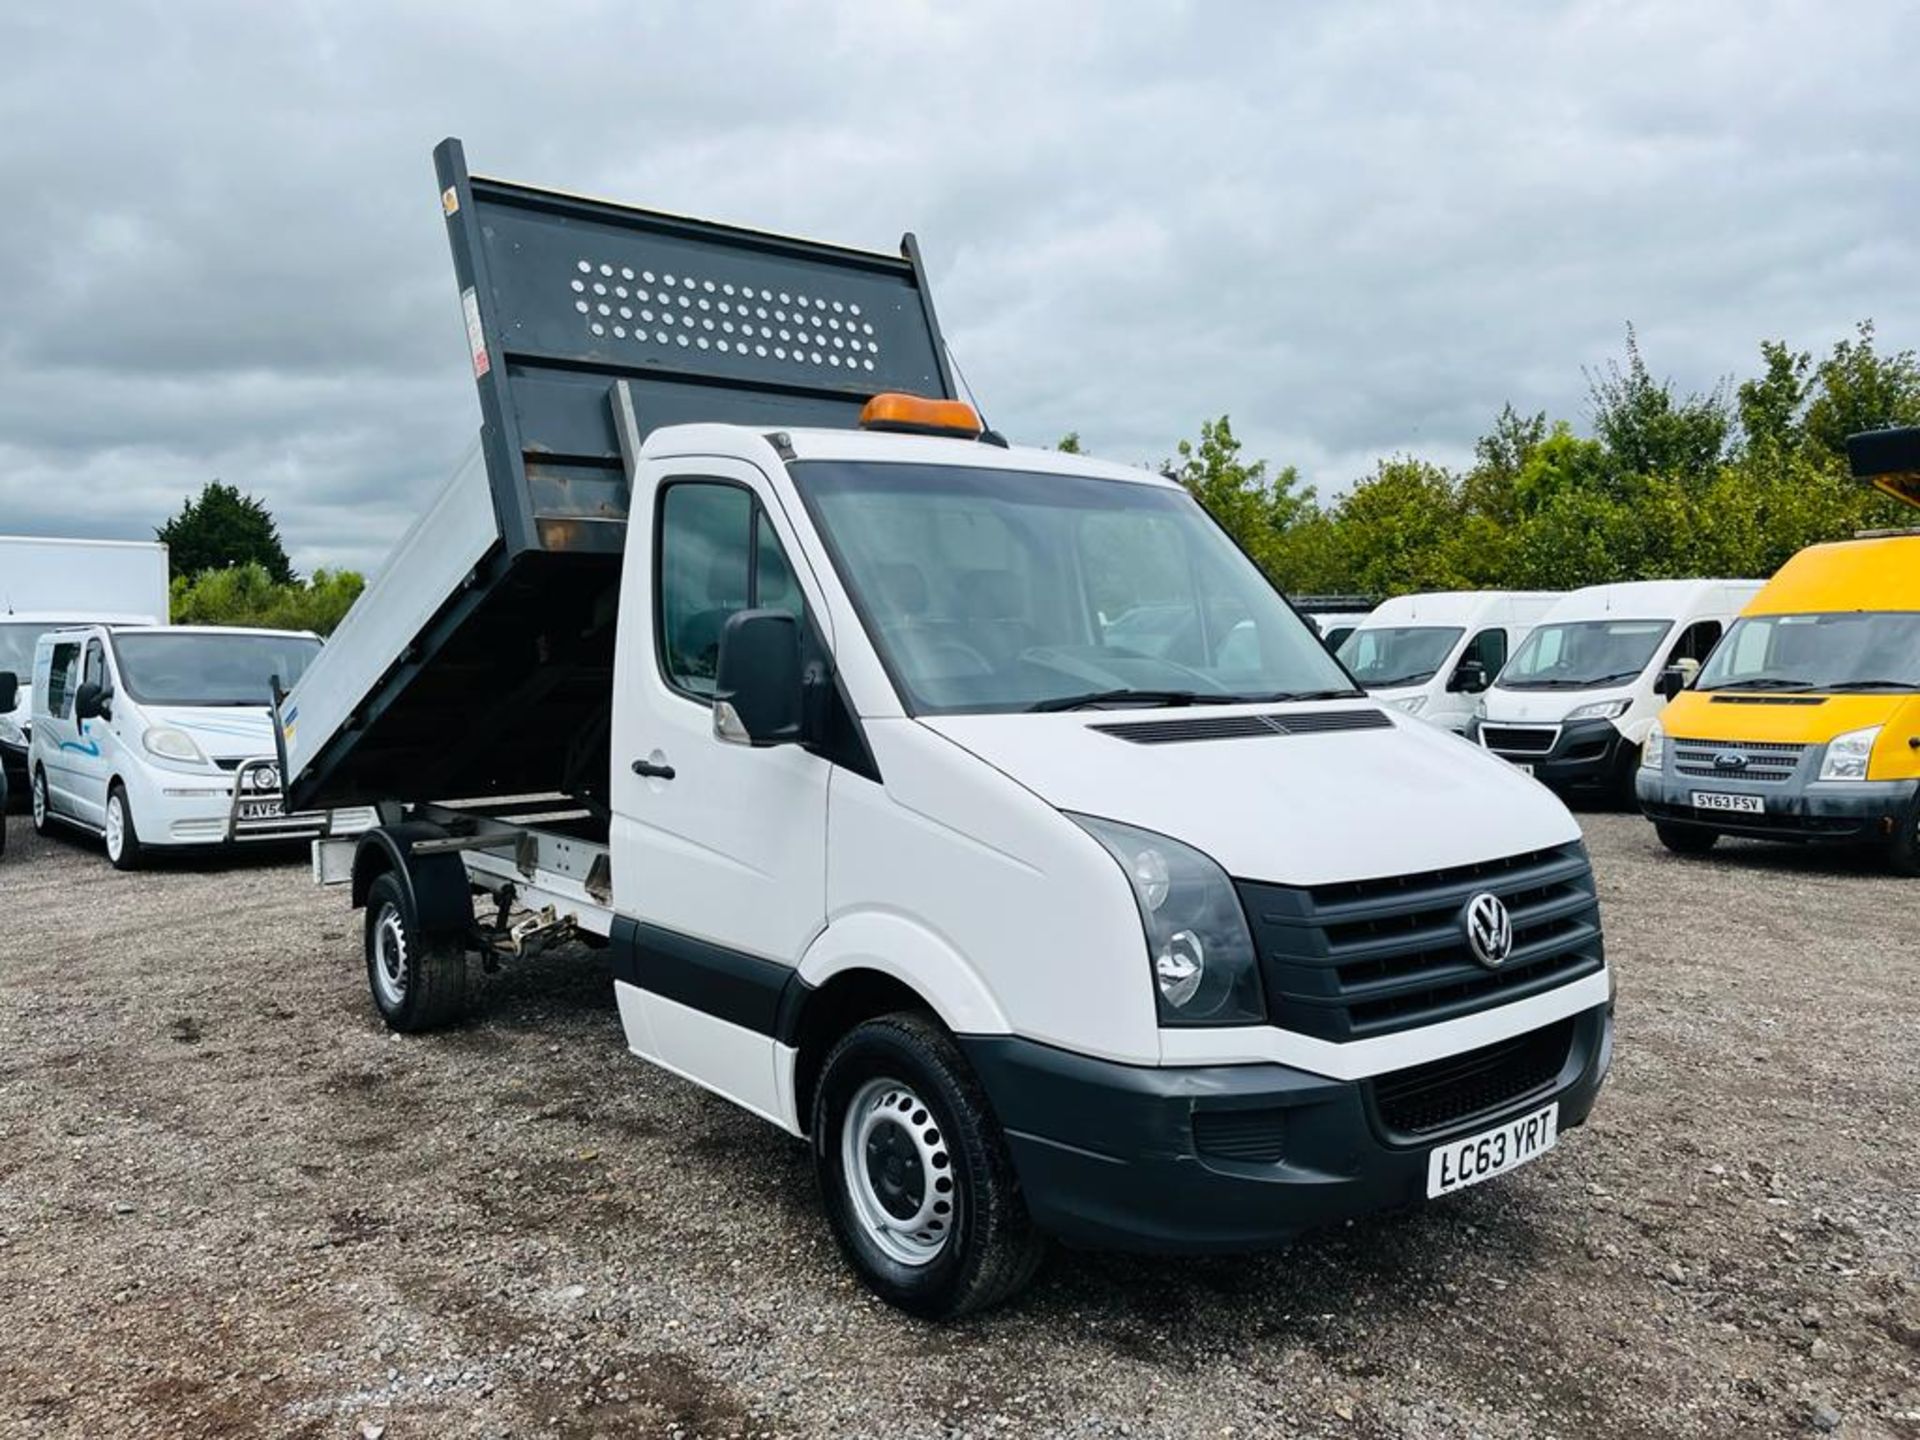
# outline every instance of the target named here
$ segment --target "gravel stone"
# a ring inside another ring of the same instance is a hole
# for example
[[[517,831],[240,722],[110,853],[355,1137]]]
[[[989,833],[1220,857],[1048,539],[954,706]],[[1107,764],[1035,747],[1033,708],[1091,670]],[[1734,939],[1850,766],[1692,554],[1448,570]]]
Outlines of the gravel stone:
[[[122,875],[92,845],[11,828],[0,889],[0,1437],[583,1437],[1212,1436],[1482,1437],[1908,1435],[1920,1421],[1920,1161],[1913,1062],[1920,884],[1890,878],[1873,859],[1727,843],[1700,860],[1669,856],[1637,816],[1585,814],[1620,992],[1615,1072],[1593,1116],[1539,1163],[1440,1203],[1346,1225],[1271,1256],[1191,1260],[1058,1253],[1027,1296],[974,1322],[931,1328],[878,1305],[848,1275],[820,1213],[806,1146],[626,1054],[602,953],[573,947],[474,981],[471,1020],[442,1035],[390,1039],[367,1000],[357,917],[341,892],[312,887],[303,855],[185,860]]]

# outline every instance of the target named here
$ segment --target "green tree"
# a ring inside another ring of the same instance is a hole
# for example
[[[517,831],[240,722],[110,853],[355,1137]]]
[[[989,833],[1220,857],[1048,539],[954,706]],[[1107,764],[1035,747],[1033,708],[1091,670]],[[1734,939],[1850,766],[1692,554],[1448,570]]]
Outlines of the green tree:
[[[1077,455],[1084,454],[1081,437],[1078,431],[1070,431],[1061,438],[1055,448],[1060,452]]]
[[[170,599],[171,619],[178,624],[223,624],[275,629],[310,630],[322,635],[331,634],[364,589],[364,580],[357,572],[317,570],[309,581],[276,582],[263,565],[254,562],[173,578]]]
[[[1504,525],[1516,518],[1516,485],[1534,453],[1550,432],[1545,411],[1522,417],[1510,404],[1504,405],[1491,430],[1475,443],[1476,464],[1462,481],[1463,501],[1471,512],[1485,515]]]
[[[1875,326],[1869,319],[1857,325],[1857,338],[1838,342],[1831,355],[1818,366],[1804,419],[1807,442],[1836,460],[1844,456],[1845,439],[1851,434],[1888,425],[1920,425],[1920,366],[1911,350],[1884,357],[1875,350]]]
[[[1266,461],[1249,462],[1242,457],[1243,443],[1233,434],[1229,416],[1223,415],[1216,421],[1203,421],[1198,442],[1179,441],[1176,460],[1164,462],[1163,471],[1187,488],[1235,539],[1264,566],[1271,566],[1281,535],[1314,512],[1314,490],[1300,485],[1297,469],[1288,466],[1269,478]]]
[[[1762,341],[1763,375],[1742,382],[1736,392],[1736,406],[1745,448],[1749,454],[1769,449],[1783,453],[1796,449],[1803,436],[1802,417],[1811,387],[1809,377],[1811,354],[1793,351],[1782,341]]]
[[[154,533],[169,547],[170,573],[178,578],[250,563],[261,565],[272,582],[289,585],[295,577],[270,513],[260,501],[216,480],[207,484],[197,499],[186,499],[180,512]]]
[[[1610,360],[1600,372],[1587,372],[1595,435],[1611,452],[1622,471],[1629,474],[1670,476],[1689,481],[1705,481],[1725,451],[1731,422],[1725,383],[1704,395],[1676,396],[1670,380],[1655,381],[1643,360],[1633,326],[1627,326],[1626,365]]]
[[[1444,468],[1407,455],[1380,462],[1374,473],[1343,496],[1334,510],[1334,523],[1342,533],[1337,544],[1349,578],[1347,587],[1359,593],[1391,594],[1459,588],[1468,583],[1461,564],[1464,553],[1457,542],[1465,512],[1457,482]]]

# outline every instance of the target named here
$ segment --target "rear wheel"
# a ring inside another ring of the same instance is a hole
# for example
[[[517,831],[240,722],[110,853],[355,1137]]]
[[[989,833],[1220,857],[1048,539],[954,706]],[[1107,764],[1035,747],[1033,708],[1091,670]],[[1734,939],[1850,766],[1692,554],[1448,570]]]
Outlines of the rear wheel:
[[[51,822],[47,788],[44,767],[35,767],[30,784],[32,822],[36,833],[44,836],[48,833]]]
[[[1655,822],[1656,833],[1661,843],[1669,850],[1677,854],[1688,855],[1700,855],[1712,850],[1720,838],[1717,832],[1689,826]]]
[[[945,1320],[990,1307],[1012,1296],[1030,1280],[1044,1254],[1044,1242],[1026,1212],[1002,1134],[979,1083],[950,1037],[926,1016],[904,1013],[880,1017],[854,1028],[827,1056],[816,1094],[812,1128],[816,1162],[830,1220],[841,1247],[870,1288],[890,1303],[919,1316]]]
[[[110,788],[105,811],[103,835],[107,856],[116,869],[130,871],[140,868],[144,856],[124,787],[116,781]]]
[[[1909,877],[1920,876],[1920,799],[1917,799],[1901,822],[1901,829],[1890,846],[1888,854],[1889,867],[1896,874]]]
[[[406,888],[392,872],[379,876],[368,890],[364,939],[370,991],[382,1018],[393,1031],[412,1033],[442,1027],[456,1021],[464,1010],[467,973],[465,951],[456,941],[421,935]]]

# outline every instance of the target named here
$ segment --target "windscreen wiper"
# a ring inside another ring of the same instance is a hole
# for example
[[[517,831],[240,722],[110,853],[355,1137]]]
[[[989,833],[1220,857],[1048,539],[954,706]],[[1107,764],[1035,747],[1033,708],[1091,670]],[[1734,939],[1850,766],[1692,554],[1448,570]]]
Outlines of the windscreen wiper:
[[[1192,705],[1241,703],[1242,697],[1229,694],[1218,694],[1181,690],[1159,690],[1128,688],[1113,689],[1043,699],[1026,707],[1029,713],[1054,712],[1096,707],[1108,704],[1127,704],[1174,707]]]
[[[1365,699],[1366,691],[1353,688],[1342,688],[1297,692],[1276,692],[1255,696],[1241,696],[1233,698],[1245,703],[1304,702],[1343,699]]]
[[[1752,679],[1727,682],[1721,685],[1694,687],[1706,691],[1736,691],[1759,690],[1809,691],[1816,688],[1810,681],[1772,677],[1757,677]]]
[[[1833,684],[1823,688],[1832,693],[1837,693],[1870,690],[1883,690],[1912,691],[1920,688],[1920,682],[1910,680],[1880,679],[1876,678],[1850,681]]]
[[[1390,689],[1424,682],[1432,677],[1433,671],[1379,680],[1367,680],[1363,678],[1362,683],[1371,689]]]

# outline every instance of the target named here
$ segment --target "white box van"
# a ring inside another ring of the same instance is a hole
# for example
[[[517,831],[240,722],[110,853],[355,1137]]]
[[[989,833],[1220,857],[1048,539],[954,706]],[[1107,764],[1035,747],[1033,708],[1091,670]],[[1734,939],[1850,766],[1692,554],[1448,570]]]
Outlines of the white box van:
[[[269,704],[272,679],[288,683],[301,675],[322,646],[313,634],[218,627],[114,627],[93,625],[50,632],[39,639],[34,660],[34,705],[29,780],[35,828],[43,834],[56,823],[100,836],[114,866],[135,869],[148,849],[298,839],[364,831],[376,818],[368,808],[289,815],[285,808]]]
[[[0,673],[12,672],[17,679],[16,700],[0,709],[0,766],[19,795],[27,793],[27,755],[31,724],[31,670],[37,639],[49,630],[86,623],[164,625],[169,613],[168,549],[164,544],[0,535]]]
[[[1032,1275],[1044,1237],[1156,1251],[1245,1251],[1365,1212],[1446,1195],[1539,1156],[1590,1112],[1611,1058],[1611,990],[1593,878],[1577,825],[1558,799],[1486,754],[1365,698],[1265,577],[1184,488],[1146,470],[1005,444],[956,398],[917,260],[735,230],[472,176],[453,141],[436,158],[483,414],[483,462],[454,477],[279,710],[293,803],[377,802],[383,823],[357,841],[316,844],[317,877],[350,888],[374,1005],[395,1030],[425,1030],[461,1015],[471,955],[497,965],[574,935],[605,943],[627,1047],[811,1143],[833,1232],[868,1286],[916,1313],[950,1317],[1003,1299]]]
[[[1677,666],[1691,680],[1737,615],[1761,588],[1758,580],[1703,579],[1620,583],[1583,588],[1566,594],[1539,623],[1484,696],[1472,733],[1483,745],[1554,788],[1631,802],[1642,743],[1667,700],[1659,688],[1662,671]]]
[[[1471,723],[1477,700],[1535,624],[1560,597],[1554,592],[1432,592],[1389,599],[1368,615],[1348,637],[1337,653],[1350,672],[1373,696],[1442,728],[1464,734]]]

